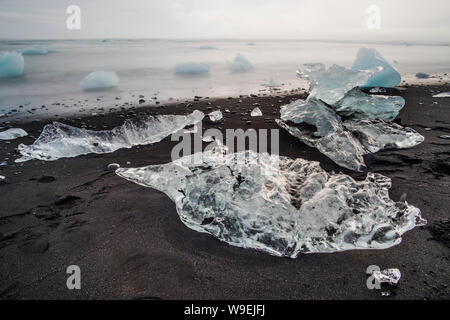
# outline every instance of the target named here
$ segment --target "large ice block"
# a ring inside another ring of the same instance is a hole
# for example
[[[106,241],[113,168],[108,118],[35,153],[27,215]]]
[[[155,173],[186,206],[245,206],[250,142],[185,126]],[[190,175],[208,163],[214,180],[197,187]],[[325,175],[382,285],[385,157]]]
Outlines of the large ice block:
[[[18,52],[10,52],[4,51],[0,53],[0,78],[16,77],[23,74],[25,64],[23,55]]]
[[[113,71],[95,71],[86,76],[81,82],[81,86],[83,90],[89,90],[104,89],[113,87],[117,85],[119,81],[118,75]]]

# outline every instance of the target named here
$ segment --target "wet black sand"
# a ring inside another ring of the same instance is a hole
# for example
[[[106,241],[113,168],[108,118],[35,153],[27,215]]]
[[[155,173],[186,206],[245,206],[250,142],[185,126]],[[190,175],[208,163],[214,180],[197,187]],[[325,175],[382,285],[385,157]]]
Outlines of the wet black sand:
[[[110,299],[403,299],[450,299],[450,274],[449,267],[450,141],[438,137],[450,134],[450,98],[432,98],[432,91],[450,91],[450,86],[430,87],[403,87],[396,90],[407,102],[396,121],[419,131],[427,140],[414,149],[382,152],[368,158],[371,171],[387,175],[394,180],[390,195],[396,200],[406,191],[410,203],[420,208],[429,225],[405,233],[401,245],[385,250],[350,251],[341,253],[300,255],[297,259],[278,258],[253,250],[237,248],[218,241],[211,236],[193,231],[184,226],[179,219],[174,205],[165,194],[134,184],[104,170],[107,164],[116,162],[124,166],[140,166],[170,161],[170,150],[176,143],[167,139],[157,144],[120,150],[111,154],[83,156],[51,162],[33,161],[14,165],[15,149],[19,143],[31,144],[35,139],[29,137],[13,140],[10,144],[0,141],[0,162],[9,157],[7,166],[0,167],[0,175],[7,177],[0,185],[0,298],[5,299]],[[225,113],[224,123],[214,124],[205,122],[203,127],[238,128],[277,128],[273,120],[278,116],[279,106],[302,95],[273,97],[243,97],[240,104],[238,99],[201,100],[188,107],[184,104],[161,107],[143,107],[132,112],[112,113],[79,119],[61,120],[68,124],[96,129],[111,128],[122,123],[126,118],[145,113],[183,113],[196,109],[209,112],[220,106],[223,112],[226,108],[237,113]],[[371,264],[383,268],[398,267],[403,275],[398,287],[390,288],[391,297],[381,297],[380,291],[367,290],[365,270]],[[320,161],[324,169],[343,171],[314,149],[309,148],[285,132],[280,133],[280,154]],[[73,264],[79,265],[82,273],[82,289],[71,291],[66,288],[66,267]],[[19,125],[35,138],[39,135],[44,122],[33,122]],[[256,102],[265,115],[255,118],[241,114],[252,110]],[[352,173],[358,179],[364,175]]]

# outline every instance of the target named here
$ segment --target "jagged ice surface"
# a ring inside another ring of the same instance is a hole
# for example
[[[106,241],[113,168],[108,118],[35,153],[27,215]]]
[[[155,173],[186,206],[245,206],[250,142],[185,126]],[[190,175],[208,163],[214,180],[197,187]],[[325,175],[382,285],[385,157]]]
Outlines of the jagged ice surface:
[[[138,184],[165,192],[175,203],[177,211],[183,223],[193,230],[208,233],[234,246],[258,249],[277,256],[296,257],[299,253],[332,252],[355,249],[387,248],[400,243],[402,233],[425,223],[420,214],[420,210],[404,202],[396,203],[389,198],[388,191],[391,185],[390,179],[382,175],[369,173],[364,181],[359,182],[344,174],[331,174],[321,169],[318,163],[301,159],[293,160],[289,158],[247,151],[242,153],[223,155],[221,151],[212,150],[202,153],[203,163],[195,164],[194,157],[199,155],[186,156],[171,163],[137,168],[120,168],[115,172],[120,176]]]
[[[18,149],[22,157],[15,162],[23,162],[32,159],[51,161],[61,158],[68,158],[86,154],[95,153],[100,154],[113,152],[119,149],[126,148],[130,148],[137,145],[144,145],[158,142],[171,134],[176,132],[182,129],[186,126],[196,124],[204,118],[204,114],[197,110],[188,115],[166,115],[150,116],[140,119],[136,122],[128,120],[122,125],[111,130],[96,131],[77,128],[57,122],[45,126],[39,138],[31,145],[20,144]]]
[[[25,62],[22,54],[17,52],[0,52],[0,78],[4,78],[13,77],[19,76],[23,74]]]
[[[95,71],[86,76],[81,82],[81,86],[83,90],[88,90],[103,89],[113,87],[117,85],[119,81],[118,75],[113,71]]]
[[[214,111],[208,114],[209,119],[213,122],[217,122],[221,120],[223,117],[223,115],[221,111],[219,110],[215,111]]]
[[[20,128],[11,128],[4,131],[0,132],[0,140],[11,140],[22,137],[27,136],[28,134],[26,131]]]

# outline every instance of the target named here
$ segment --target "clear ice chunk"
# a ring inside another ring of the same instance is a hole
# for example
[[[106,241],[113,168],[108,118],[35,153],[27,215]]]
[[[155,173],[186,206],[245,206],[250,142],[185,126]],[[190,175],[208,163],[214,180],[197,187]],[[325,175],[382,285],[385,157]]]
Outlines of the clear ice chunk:
[[[217,122],[221,120],[223,117],[223,115],[221,111],[219,110],[215,111],[214,111],[208,114],[209,119],[213,122]]]
[[[37,46],[33,46],[27,47],[19,51],[24,55],[44,55],[50,53],[51,51],[50,49],[44,46],[43,46],[35,45]]]
[[[393,121],[397,116],[399,112],[405,105],[405,101],[402,97],[398,96],[370,95],[363,92],[358,88],[354,88],[345,95],[342,99],[332,106],[341,116],[350,117],[358,119],[379,119],[387,121]]]
[[[355,60],[351,69],[356,71],[361,70],[367,70],[371,69],[375,67],[382,67],[382,70],[376,73],[365,83],[360,86],[363,87],[394,87],[398,85],[401,81],[401,77],[397,70],[386,61],[376,49],[370,48],[360,48],[357,54],[356,60]]]
[[[171,134],[176,132],[189,125],[193,125],[201,121],[205,117],[202,112],[196,110],[188,115],[166,115],[150,116],[142,118],[137,121],[126,120],[124,124],[111,130],[96,131],[77,128],[57,122],[45,126],[39,138],[31,145],[20,144],[18,149],[22,156],[15,162],[22,162],[34,159],[49,161],[93,153],[99,154],[110,153],[123,148],[130,148],[137,145],[145,145],[155,143],[160,141]]]
[[[252,63],[244,56],[240,54],[238,54],[234,59],[234,60],[229,66],[230,70],[233,72],[245,72],[250,71],[255,68],[254,67]]]
[[[441,98],[450,97],[450,92],[444,92],[434,95],[433,94],[433,98]]]
[[[24,71],[25,62],[22,53],[16,52],[0,52],[0,78],[5,78],[21,76]]]
[[[205,63],[187,62],[185,63],[180,63],[175,66],[175,72],[176,74],[185,75],[195,75],[209,73],[210,71],[210,66]]]
[[[82,89],[87,91],[88,90],[104,89],[113,87],[117,85],[119,81],[118,75],[113,71],[95,71],[86,76],[82,81],[81,84]]]
[[[379,68],[375,68],[368,70],[350,70],[337,65],[333,65],[326,70],[324,64],[318,63],[308,63],[310,64],[305,64],[302,70],[297,71],[297,76],[308,81],[310,86],[309,91],[309,97],[314,97],[323,101],[331,105],[342,99],[348,91],[367,82],[369,78],[381,69]]]
[[[399,269],[395,268],[390,268],[392,269],[387,269],[380,271],[373,271],[372,275],[378,282],[379,283],[387,283],[392,285],[394,284],[398,284],[398,283],[401,278],[401,273]]]
[[[11,140],[22,137],[27,136],[28,134],[26,131],[20,128],[11,128],[4,131],[0,132],[0,140]]]
[[[256,107],[251,111],[250,116],[255,117],[262,116],[263,114],[261,110],[257,107]]]
[[[273,255],[295,258],[299,253],[334,252],[355,249],[383,249],[399,244],[403,233],[425,223],[419,209],[406,203],[401,206],[389,198],[388,190],[392,181],[384,175],[369,173],[364,181],[356,181],[348,175],[329,173],[320,168],[319,163],[267,154],[259,154],[252,151],[230,154],[216,149],[200,153],[203,161],[197,164],[194,160],[199,154],[184,157],[170,163],[136,168],[121,168],[116,171],[118,175],[140,185],[153,188],[166,193],[175,203],[180,218],[185,225],[194,230],[208,233],[234,246],[257,249]]]

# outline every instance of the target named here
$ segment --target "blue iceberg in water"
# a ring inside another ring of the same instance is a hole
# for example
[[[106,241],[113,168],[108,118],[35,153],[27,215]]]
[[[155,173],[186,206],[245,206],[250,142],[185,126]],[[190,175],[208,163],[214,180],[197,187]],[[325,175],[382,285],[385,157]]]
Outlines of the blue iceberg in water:
[[[360,87],[394,87],[398,85],[401,81],[401,77],[397,70],[386,61],[381,55],[378,51],[372,48],[361,48],[358,52],[356,59],[352,67],[352,70],[366,70],[371,69],[375,67],[381,67],[384,69],[374,74],[364,85]]]
[[[119,82],[119,78],[117,74],[113,71],[97,71],[91,73],[85,77],[81,83],[82,90],[91,90],[108,88],[116,86]]]
[[[253,65],[247,58],[240,54],[238,54],[235,58],[233,62],[229,66],[231,71],[234,72],[246,72],[251,70],[254,68]]]
[[[0,52],[0,78],[14,77],[22,75],[24,70],[24,59],[22,53],[14,52]]]
[[[27,47],[19,51],[20,52],[24,55],[44,55],[49,53],[52,51],[48,48],[43,46],[29,46],[31,47]]]
[[[205,63],[187,62],[185,63],[180,63],[175,66],[175,72],[176,74],[189,75],[195,75],[200,74],[209,73],[210,69],[209,65]]]

